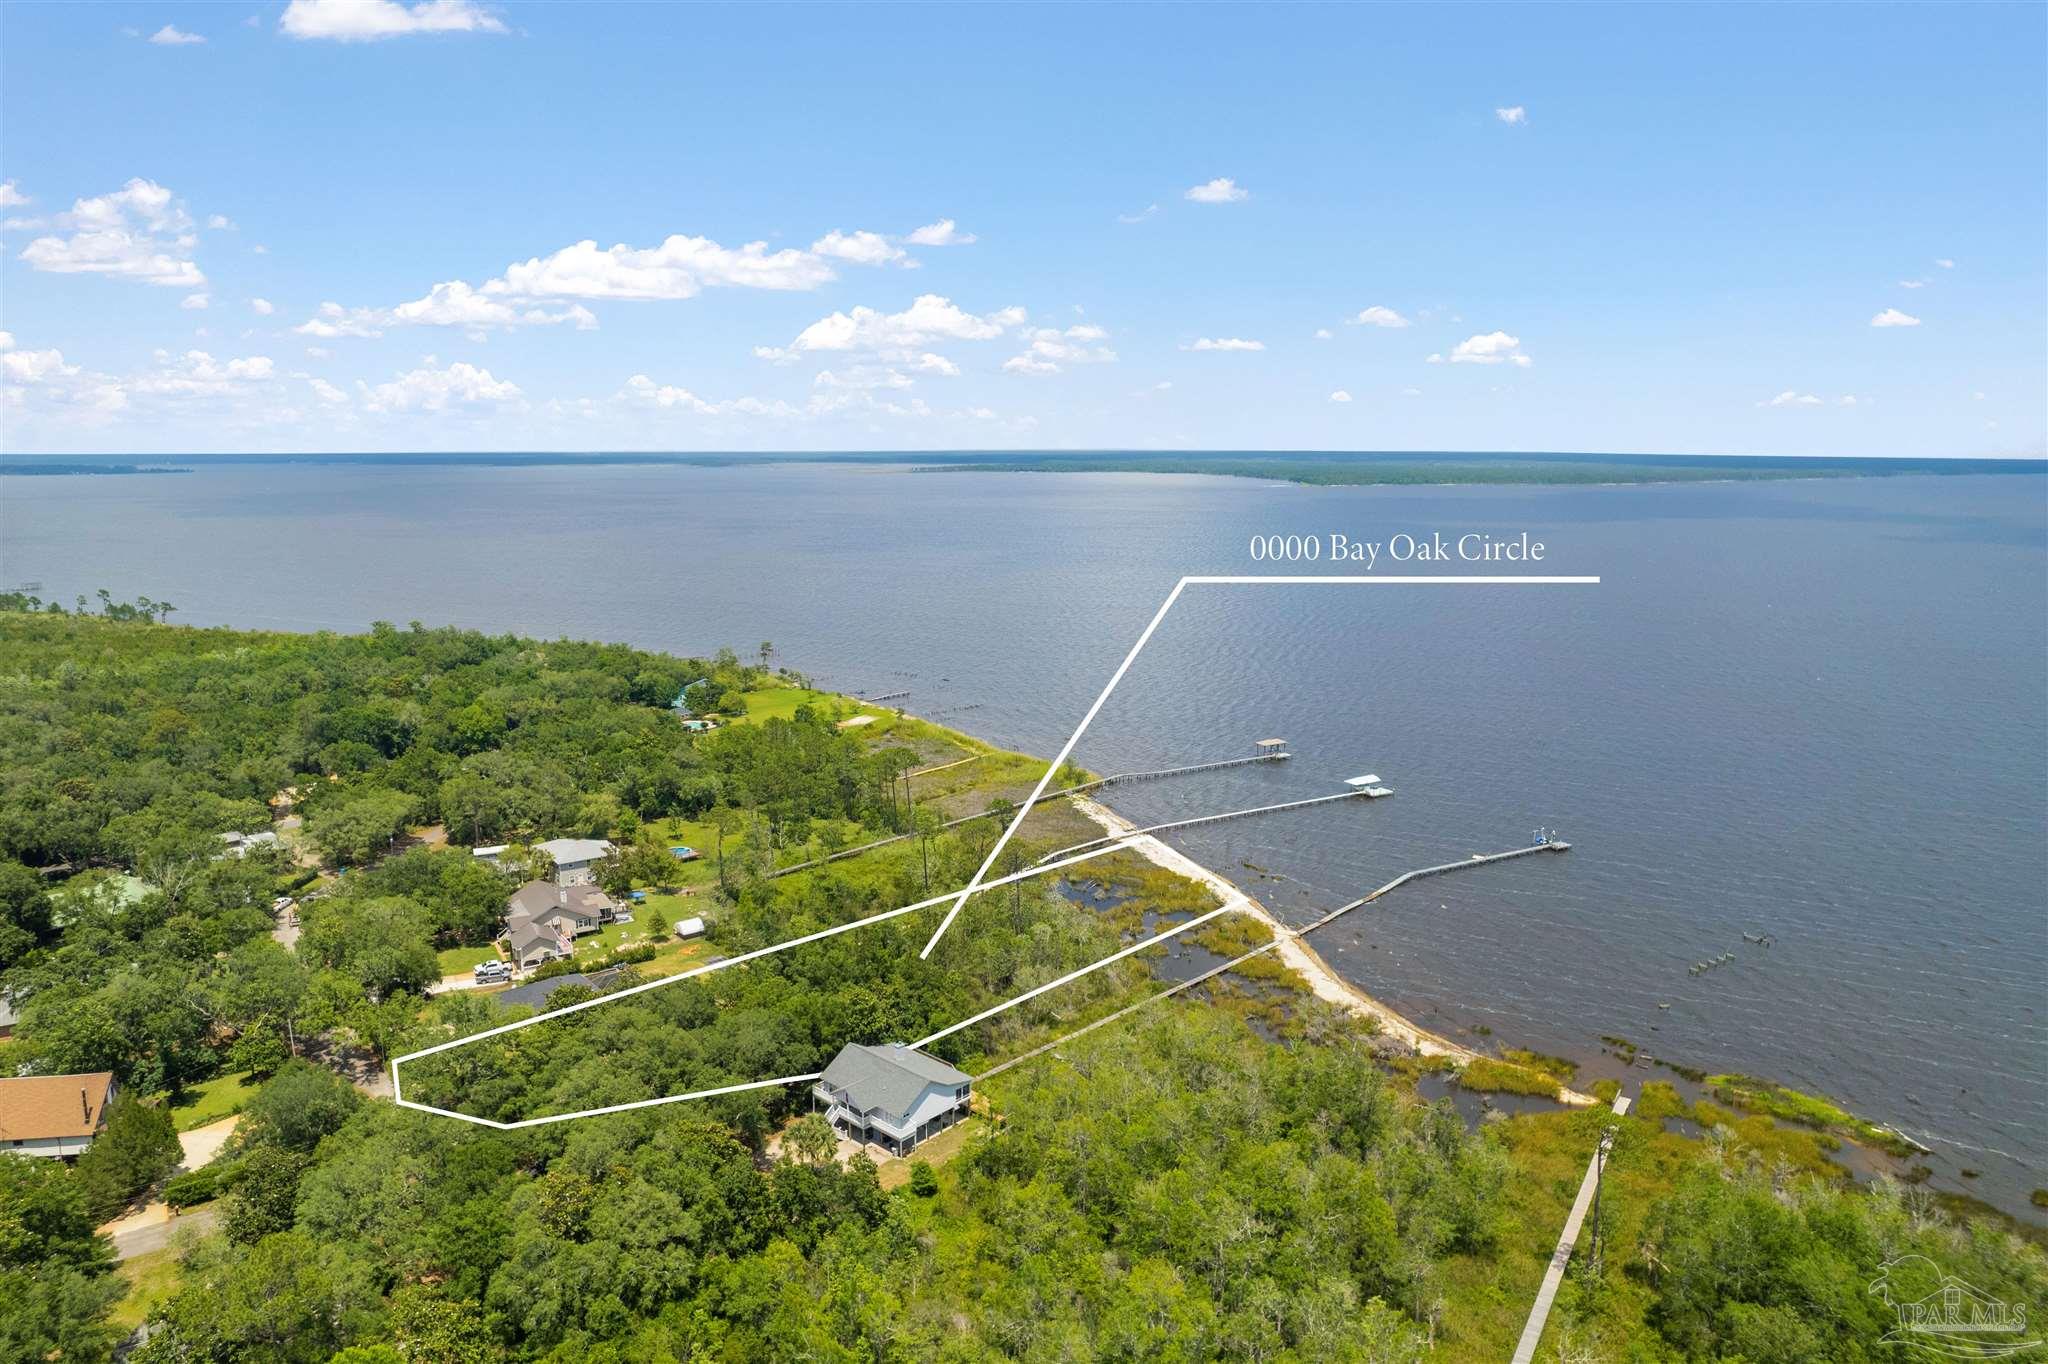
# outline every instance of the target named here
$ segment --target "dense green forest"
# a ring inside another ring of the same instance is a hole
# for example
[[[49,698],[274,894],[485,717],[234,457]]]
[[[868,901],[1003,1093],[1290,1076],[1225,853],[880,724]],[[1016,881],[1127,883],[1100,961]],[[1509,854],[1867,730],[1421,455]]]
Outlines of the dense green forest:
[[[113,1070],[127,1091],[91,1152],[74,1164],[0,1156],[0,1361],[98,1361],[143,1322],[137,1364],[452,1361],[1494,1361],[1507,1355],[1605,1114],[1556,1111],[1470,1127],[1451,1105],[1414,1097],[1415,1066],[1358,1022],[1266,973],[1148,1009],[976,1087],[983,1108],[950,1145],[902,1171],[831,1157],[797,1087],[502,1133],[393,1105],[371,1083],[388,1057],[520,1017],[473,991],[426,996],[452,956],[489,943],[518,878],[470,858],[468,845],[605,835],[621,846],[602,879],[710,914],[710,943],[627,964],[616,984],[776,943],[965,884],[1029,764],[979,747],[956,788],[910,780],[944,735],[907,721],[849,728],[757,661],[380,625],[362,636],[200,630],[161,624],[161,611],[58,612],[0,609],[0,985],[21,1011],[0,1074]],[[2048,1304],[2048,1259],[1997,1218],[1959,1220],[1911,1185],[1852,1186],[1814,1133],[1660,1096],[1617,1127],[1602,1269],[1575,1263],[1541,1358],[1580,1361],[1905,1361],[1892,1312],[1868,1287],[1903,1254],[2038,1315]],[[1136,897],[1109,914],[1081,910],[1041,879],[978,897],[929,962],[916,958],[933,917],[913,914],[408,1064],[407,1094],[491,1118],[523,1118],[817,1068],[845,1041],[909,1040],[1112,951],[1145,914],[1184,915],[1203,893],[1165,874],[1104,864]],[[1137,957],[935,1046],[972,1072],[1153,989]],[[144,1276],[94,1228],[151,1194],[210,1217]],[[241,1114],[220,1159],[172,1176],[184,1114],[232,1088]],[[788,864],[898,832],[890,848],[787,876]],[[280,832],[276,848],[223,857],[221,833]],[[1074,834],[1029,824],[1011,867]],[[687,688],[690,708],[735,722],[692,734],[670,709]],[[278,896],[297,897],[303,930],[290,947],[278,937]],[[667,851],[681,829],[706,846],[684,870]],[[1247,921],[1224,919],[1210,945],[1241,951]]]

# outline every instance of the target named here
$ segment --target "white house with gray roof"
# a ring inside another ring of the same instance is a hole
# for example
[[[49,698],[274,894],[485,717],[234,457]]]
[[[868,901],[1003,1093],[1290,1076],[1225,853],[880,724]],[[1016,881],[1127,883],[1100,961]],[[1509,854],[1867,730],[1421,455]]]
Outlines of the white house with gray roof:
[[[813,1098],[837,1131],[853,1140],[875,1144],[900,1157],[968,1115],[972,1078],[945,1063],[902,1044],[870,1045],[849,1044],[834,1057],[813,1089]]]
[[[553,860],[555,867],[555,883],[564,886],[591,883],[595,878],[593,864],[616,850],[609,840],[580,838],[557,838],[534,844],[534,850],[547,853]]]

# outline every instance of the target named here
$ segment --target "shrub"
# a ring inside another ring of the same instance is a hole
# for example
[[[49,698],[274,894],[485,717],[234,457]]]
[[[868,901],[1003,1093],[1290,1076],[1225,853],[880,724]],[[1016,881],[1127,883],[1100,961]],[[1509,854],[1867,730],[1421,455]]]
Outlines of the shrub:
[[[939,1181],[934,1167],[927,1161],[921,1159],[913,1162],[911,1166],[909,1185],[910,1190],[919,1197],[928,1198],[935,1196],[939,1190]]]
[[[162,1191],[163,1200],[173,1208],[182,1209],[210,1202],[220,1193],[223,1182],[223,1173],[220,1167],[212,1165],[174,1176],[166,1182]]]
[[[1560,1088],[1556,1078],[1531,1069],[1485,1057],[1479,1057],[1470,1062],[1460,1076],[1459,1083],[1465,1089],[1477,1092],[1499,1092],[1557,1098]]]

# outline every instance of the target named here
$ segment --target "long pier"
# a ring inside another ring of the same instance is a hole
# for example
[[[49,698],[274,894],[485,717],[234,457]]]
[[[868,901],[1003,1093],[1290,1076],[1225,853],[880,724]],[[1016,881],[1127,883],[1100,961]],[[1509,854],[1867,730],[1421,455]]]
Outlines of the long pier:
[[[1040,797],[1040,802],[1080,795],[1112,785],[1133,781],[1158,779],[1245,765],[1286,760],[1291,756],[1285,752],[1207,762],[1162,769],[1115,774],[1046,793]],[[767,879],[773,879],[865,853],[916,837],[914,832],[889,836],[771,871]],[[989,816],[984,812],[959,817],[939,824],[940,830],[958,827]]]
[[[1195,817],[1102,836],[1045,855],[1040,861],[1049,861],[1085,849],[1124,838],[1306,807],[1342,800],[1376,798],[1376,793],[1387,793],[1384,788],[1361,788],[1329,795]]]
[[[1547,852],[1561,853],[1570,850],[1571,844],[1561,841],[1549,841],[1489,855],[1475,855],[1464,860],[1422,868],[1405,873],[1375,890],[1335,909],[1296,931],[1297,936],[1317,929],[1352,911],[1372,902],[1410,881],[1446,873]]]
[[[1151,1005],[1203,983],[1257,957],[1320,928],[1352,910],[1377,899],[1411,880],[1494,863],[1545,851],[1567,852],[1570,843],[1551,841],[1522,848],[1414,870],[1300,928],[1281,927],[1271,940],[1215,967],[1115,1011],[1080,1028],[995,1065],[972,1077],[977,1083],[1044,1054]],[[1623,1111],[1627,1101],[1622,1098],[1616,1111]]]

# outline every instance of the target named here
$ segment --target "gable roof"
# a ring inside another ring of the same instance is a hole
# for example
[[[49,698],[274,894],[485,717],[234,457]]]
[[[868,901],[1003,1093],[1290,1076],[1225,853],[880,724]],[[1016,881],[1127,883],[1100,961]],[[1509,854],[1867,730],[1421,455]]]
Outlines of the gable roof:
[[[615,967],[587,975],[580,972],[570,972],[527,983],[501,992],[493,997],[497,1004],[508,1007],[520,1006],[544,1009],[555,992],[567,986],[582,986],[601,993],[615,981],[624,969]]]
[[[552,922],[521,919],[511,925],[507,937],[514,959],[523,961],[531,949],[537,946],[544,946],[550,950],[565,953],[569,950],[564,943],[563,935],[554,926]]]
[[[557,865],[583,863],[596,860],[614,851],[614,845],[608,840],[560,838],[534,844],[536,850],[547,852],[556,861]]]
[[[523,918],[540,919],[566,912],[580,918],[598,918],[612,903],[599,888],[592,886],[559,886],[549,881],[534,880],[520,887],[511,898],[508,909],[508,919],[515,922]]]
[[[104,1121],[105,1111],[112,1097],[113,1072],[94,1073],[0,1079],[0,1141],[92,1137]]]
[[[875,1110],[898,1117],[908,1114],[928,1085],[957,1086],[970,1083],[971,1078],[948,1064],[898,1043],[876,1046],[850,1044],[840,1050],[822,1074],[824,1083],[845,1093],[853,1105],[863,1112]]]

